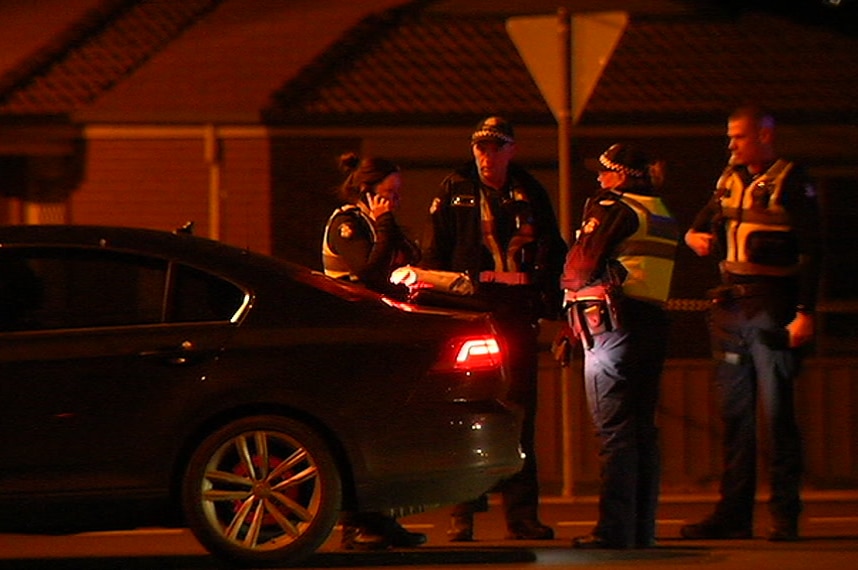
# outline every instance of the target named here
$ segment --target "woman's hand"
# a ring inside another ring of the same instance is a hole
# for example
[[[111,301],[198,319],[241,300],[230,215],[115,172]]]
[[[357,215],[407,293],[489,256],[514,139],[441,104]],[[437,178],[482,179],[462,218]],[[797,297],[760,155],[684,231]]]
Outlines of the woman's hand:
[[[389,212],[393,212],[394,206],[390,200],[377,194],[368,193],[366,196],[367,200],[367,204],[370,210],[370,214],[373,219],[376,220],[382,215]]]

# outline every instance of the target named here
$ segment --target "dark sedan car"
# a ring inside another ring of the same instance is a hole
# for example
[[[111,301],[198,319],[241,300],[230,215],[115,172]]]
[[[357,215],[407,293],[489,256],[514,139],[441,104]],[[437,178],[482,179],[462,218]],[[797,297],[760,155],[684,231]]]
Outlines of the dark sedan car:
[[[399,303],[295,265],[191,235],[139,229],[71,226],[9,226],[0,228],[0,530],[39,532],[187,525],[210,551],[237,563],[260,565],[292,563],[314,552],[329,535],[342,507],[403,514],[475,497],[521,467],[519,412],[505,402],[504,346],[487,314],[428,308]]]

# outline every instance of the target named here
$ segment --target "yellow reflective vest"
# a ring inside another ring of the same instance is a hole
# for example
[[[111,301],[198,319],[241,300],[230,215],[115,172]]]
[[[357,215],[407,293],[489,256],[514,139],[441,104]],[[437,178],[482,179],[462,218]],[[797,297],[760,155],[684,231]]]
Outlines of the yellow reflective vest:
[[[788,276],[796,274],[799,269],[798,255],[771,255],[773,251],[784,252],[784,245],[791,242],[793,227],[790,216],[782,204],[783,182],[793,167],[793,163],[780,158],[767,171],[746,185],[741,175],[731,168],[726,169],[718,181],[719,201],[724,222],[726,253],[721,265],[722,271],[739,275]]]
[[[333,220],[338,216],[345,213],[349,213],[355,217],[362,219],[368,229],[371,243],[375,243],[376,239],[375,224],[371,217],[364,212],[359,206],[352,204],[347,204],[335,210],[329,218],[325,228],[322,245],[322,257],[324,273],[329,276],[338,279],[348,279],[352,281],[359,281],[358,276],[352,274],[350,268],[341,255],[333,251],[329,244],[329,233]]]
[[[619,199],[635,212],[639,222],[637,231],[620,244],[616,257],[628,272],[622,286],[623,292],[630,297],[662,303],[668,300],[678,240],[678,224],[659,197],[634,194],[626,192]]]

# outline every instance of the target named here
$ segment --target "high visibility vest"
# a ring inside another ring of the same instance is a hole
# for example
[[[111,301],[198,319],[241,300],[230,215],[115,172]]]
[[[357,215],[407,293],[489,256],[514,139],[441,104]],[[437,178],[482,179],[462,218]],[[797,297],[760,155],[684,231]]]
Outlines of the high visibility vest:
[[[724,272],[741,275],[788,276],[798,273],[799,268],[798,252],[790,252],[793,229],[791,217],[782,204],[783,182],[793,167],[793,163],[785,160],[777,160],[766,172],[746,186],[741,175],[731,168],[725,170],[718,182],[718,188],[721,213],[725,221],[726,255],[720,266]],[[755,252],[755,244],[767,244],[766,249],[776,248],[778,255],[773,257],[758,247]]]
[[[623,292],[630,297],[663,303],[668,300],[675,259],[679,232],[677,223],[660,198],[652,196],[624,193],[619,199],[635,212],[639,222],[637,231],[619,245],[616,258],[628,272],[622,286]]]
[[[334,219],[341,214],[348,213],[353,216],[358,217],[363,221],[368,228],[371,236],[372,243],[374,244],[376,240],[376,235],[374,221],[359,206],[352,204],[347,204],[335,210],[329,218],[325,228],[322,244],[322,257],[324,272],[328,276],[339,279],[347,279],[358,282],[359,278],[351,272],[349,267],[341,255],[333,251],[329,244],[329,234],[330,228]]]

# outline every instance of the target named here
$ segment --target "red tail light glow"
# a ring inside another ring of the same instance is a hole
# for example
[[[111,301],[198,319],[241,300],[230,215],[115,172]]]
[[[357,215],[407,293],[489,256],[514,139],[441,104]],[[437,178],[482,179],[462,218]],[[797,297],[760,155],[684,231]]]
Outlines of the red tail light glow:
[[[500,366],[501,362],[501,352],[499,344],[497,340],[494,336],[486,336],[460,340],[455,359],[455,368],[458,369],[470,370],[482,368],[492,368]]]

